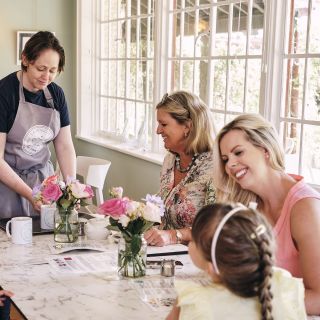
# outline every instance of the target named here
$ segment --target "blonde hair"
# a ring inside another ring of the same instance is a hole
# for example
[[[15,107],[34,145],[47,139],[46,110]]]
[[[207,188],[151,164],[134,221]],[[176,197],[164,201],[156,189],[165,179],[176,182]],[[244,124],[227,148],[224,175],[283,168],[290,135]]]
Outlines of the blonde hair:
[[[192,124],[189,134],[186,138],[186,153],[191,154],[201,153],[213,150],[214,139],[213,138],[215,132],[213,123],[209,108],[206,105],[198,96],[186,91],[177,91],[170,94],[165,94],[160,102],[157,104],[156,109],[160,109],[168,113],[180,124],[184,124],[191,120]]]
[[[244,190],[234,179],[230,178],[225,169],[225,163],[221,160],[220,144],[223,137],[232,130],[239,130],[245,133],[246,138],[255,146],[263,148],[269,153],[269,163],[272,168],[279,171],[284,171],[284,152],[279,141],[278,135],[275,129],[270,122],[266,121],[262,116],[255,114],[244,114],[237,117],[229,123],[224,126],[218,134],[216,138],[216,142],[214,148],[214,181],[218,201],[229,201],[240,202],[246,205],[251,201],[257,202],[258,196],[254,193],[248,190]]]
[[[244,297],[257,297],[261,305],[261,315],[263,320],[269,320],[273,319],[272,312],[272,303],[273,295],[271,289],[271,283],[274,261],[273,257],[274,247],[274,239],[271,227],[264,217],[256,210],[247,208],[243,208],[238,211],[227,220],[220,233],[216,246],[215,255],[219,273],[220,280],[229,290],[237,295]],[[211,249],[213,236],[219,223],[235,206],[230,204],[215,203],[204,207],[199,211],[194,220],[192,227],[192,238],[195,243],[196,247],[201,253],[205,260],[212,263]]]

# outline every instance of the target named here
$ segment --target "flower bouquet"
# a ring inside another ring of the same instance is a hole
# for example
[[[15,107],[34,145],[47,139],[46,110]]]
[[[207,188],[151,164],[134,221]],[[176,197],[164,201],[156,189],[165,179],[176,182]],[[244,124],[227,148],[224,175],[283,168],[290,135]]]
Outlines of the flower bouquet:
[[[144,276],[146,272],[146,250],[147,244],[143,237],[143,233],[152,227],[156,223],[161,223],[161,218],[164,212],[164,206],[160,197],[153,195],[146,195],[145,203],[131,200],[126,197],[122,197],[123,189],[120,187],[116,188],[112,188],[111,193],[112,198],[104,202],[98,209],[98,213],[109,216],[110,225],[107,228],[114,231],[121,231],[122,237],[119,243],[118,260],[119,273],[126,277],[137,277]]]
[[[61,182],[56,174],[45,179],[41,184],[34,187],[33,190],[33,199],[41,204],[51,204],[55,203],[58,209],[55,215],[54,238],[55,242],[75,242],[78,237],[78,214],[74,207],[81,205],[87,205],[86,200],[93,197],[93,192],[90,186],[81,183],[77,180],[68,178],[66,183],[62,181]]]

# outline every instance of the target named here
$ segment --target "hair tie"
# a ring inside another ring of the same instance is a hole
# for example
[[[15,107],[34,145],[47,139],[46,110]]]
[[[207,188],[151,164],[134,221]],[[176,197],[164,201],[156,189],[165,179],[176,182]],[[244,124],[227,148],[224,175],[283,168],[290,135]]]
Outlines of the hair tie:
[[[217,265],[215,253],[217,244],[218,238],[222,230],[222,229],[228,220],[236,213],[241,210],[247,209],[247,207],[240,203],[237,203],[237,207],[234,208],[225,215],[220,222],[217,227],[214,235],[212,240],[211,251],[211,256],[213,265],[216,272],[219,276],[220,273]]]
[[[266,226],[262,224],[260,224],[260,226],[259,224],[253,233],[251,233],[250,237],[251,239],[255,239],[256,238],[264,233],[265,233],[266,229]]]

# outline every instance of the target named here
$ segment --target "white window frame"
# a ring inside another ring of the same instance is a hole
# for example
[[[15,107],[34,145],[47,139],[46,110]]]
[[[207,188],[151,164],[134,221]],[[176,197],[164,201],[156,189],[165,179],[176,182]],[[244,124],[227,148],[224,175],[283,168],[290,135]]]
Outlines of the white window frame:
[[[140,151],[114,139],[104,137],[95,131],[96,125],[99,121],[97,100],[100,75],[96,71],[96,58],[99,53],[99,35],[96,31],[97,13],[95,9],[100,0],[77,0],[77,115],[77,138],[150,161],[158,164],[162,164],[163,156],[159,140],[155,132],[157,125],[154,112],[153,122],[152,151]],[[278,70],[283,70],[285,42],[286,37],[285,30],[286,5],[288,1],[281,1],[265,0],[264,47],[261,64],[260,114],[273,123],[279,131],[281,119],[280,106],[284,99],[282,87],[284,83],[283,73]],[[167,36],[170,30],[169,11],[169,0],[155,0],[154,37],[155,41],[154,52],[154,75],[153,106],[157,103],[167,91],[168,51],[168,45]],[[210,93],[205,102],[210,105],[212,98]],[[212,80],[207,86],[212,87]],[[247,0],[250,5],[253,0]],[[217,0],[212,0],[213,4]],[[228,110],[228,114],[233,113]],[[320,187],[315,185],[316,189]]]

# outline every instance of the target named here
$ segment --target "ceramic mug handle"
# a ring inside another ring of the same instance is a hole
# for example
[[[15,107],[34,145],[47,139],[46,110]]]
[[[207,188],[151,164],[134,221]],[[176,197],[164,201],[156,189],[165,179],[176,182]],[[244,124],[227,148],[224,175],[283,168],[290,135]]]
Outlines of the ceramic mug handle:
[[[9,227],[11,223],[11,220],[9,220],[6,225],[6,232],[8,237],[11,238],[12,237],[9,231]]]

